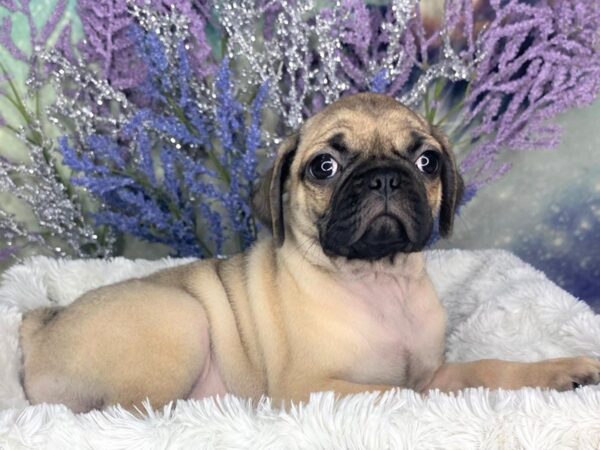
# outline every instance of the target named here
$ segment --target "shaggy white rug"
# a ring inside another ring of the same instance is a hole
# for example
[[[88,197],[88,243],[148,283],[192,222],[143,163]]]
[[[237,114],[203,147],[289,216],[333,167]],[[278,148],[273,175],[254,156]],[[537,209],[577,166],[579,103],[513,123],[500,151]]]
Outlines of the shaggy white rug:
[[[19,351],[16,344],[21,311],[44,305],[69,303],[86,290],[184,262],[184,260],[132,261],[119,258],[109,261],[60,261],[37,256],[5,272],[0,290],[0,448],[155,449],[173,448],[330,449],[600,449],[600,387],[587,387],[564,393],[529,388],[516,391],[467,390],[456,395],[447,395],[434,392],[425,398],[408,390],[396,390],[381,395],[370,393],[356,395],[336,400],[331,393],[315,393],[310,401],[287,413],[276,410],[266,398],[258,408],[251,408],[246,401],[232,396],[200,401],[181,401],[160,411],[149,410],[145,418],[137,418],[118,408],[76,415],[60,405],[28,406],[18,380]],[[600,319],[584,302],[578,301],[552,283],[542,274],[505,251],[433,251],[428,253],[428,269],[449,313],[447,358],[453,362],[491,357],[527,361],[580,354],[600,357]]]

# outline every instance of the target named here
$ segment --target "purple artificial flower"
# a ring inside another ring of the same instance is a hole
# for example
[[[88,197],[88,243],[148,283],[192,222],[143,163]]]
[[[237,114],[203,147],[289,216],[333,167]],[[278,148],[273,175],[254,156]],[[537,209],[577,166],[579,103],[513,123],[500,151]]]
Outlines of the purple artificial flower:
[[[66,59],[70,62],[74,62],[76,59],[73,49],[72,27],[71,24],[67,24],[63,29],[60,34],[57,40],[55,47],[60,53],[64,55]]]
[[[171,80],[172,74],[169,73],[169,65],[167,60],[164,46],[157,34],[153,32],[147,32],[137,25],[131,25],[128,29],[129,35],[135,40],[138,56],[143,55],[145,76],[143,80],[143,84],[139,83],[143,97],[152,101],[156,101],[165,102],[164,95],[172,90],[173,86]]]
[[[231,72],[228,59],[226,57],[221,64],[215,80],[217,99],[216,121],[217,123],[216,133],[219,138],[224,151],[221,161],[224,165],[227,165],[235,153],[240,151],[236,147],[235,136],[242,126],[242,106],[235,98],[232,91]]]
[[[248,182],[246,195],[250,197],[253,183],[257,176],[258,150],[262,143],[261,136],[261,115],[269,90],[269,83],[265,82],[259,88],[250,108],[250,122],[247,128],[246,132],[245,149],[242,158],[242,173],[244,177]]]
[[[181,41],[170,54],[156,35],[137,27],[133,29],[141,58],[147,63],[146,81],[138,88],[155,99],[148,107],[137,107],[123,127],[115,133],[90,135],[84,139],[84,147],[80,152],[69,145],[66,138],[59,139],[59,149],[63,156],[63,163],[76,172],[71,181],[76,185],[85,187],[88,193],[99,200],[100,208],[93,216],[97,225],[106,225],[119,232],[130,234],[147,241],[167,244],[179,256],[208,256],[221,254],[228,238],[236,246],[243,248],[251,244],[256,234],[250,211],[250,198],[253,182],[256,177],[257,151],[261,144],[261,114],[268,90],[267,84],[260,86],[248,112],[249,121],[246,128],[244,109],[234,95],[230,69],[225,61],[215,81],[216,99],[214,117],[208,118],[198,107],[197,93],[190,84],[194,77],[189,62],[189,51]],[[215,124],[214,128],[207,126],[211,118]],[[153,149],[159,153],[153,156]]]
[[[180,14],[184,15],[189,21],[189,28],[191,39],[187,53],[189,54],[191,68],[195,75],[200,80],[215,73],[216,67],[212,60],[211,56],[212,52],[211,47],[206,37],[206,23],[210,18],[211,13],[208,0],[181,0],[175,1],[171,0],[163,1],[164,8],[173,8]]]
[[[131,36],[131,29],[136,23],[129,9],[127,0],[80,0],[77,5],[77,10],[82,22],[85,38],[80,48],[90,61],[98,62],[102,67],[104,77],[116,88],[126,89],[138,86],[145,80],[146,61],[141,58],[136,48],[136,36]],[[133,4],[165,14],[172,10],[188,18],[191,38],[190,42],[194,72],[201,79],[213,73],[214,67],[210,57],[211,51],[205,35],[205,22],[208,11],[205,2],[192,2],[185,0],[172,0],[168,1],[158,0],[135,0]],[[196,3],[202,7],[197,8]]]
[[[138,165],[125,167],[125,161],[121,156],[123,150],[110,137],[93,135],[87,139],[88,152],[78,155],[63,138],[59,142],[64,164],[80,174],[71,178],[72,183],[86,188],[89,193],[101,200],[103,208],[93,215],[97,225],[107,225],[122,233],[128,233],[151,242],[159,242],[172,247],[178,256],[208,256],[198,244],[195,233],[195,219],[192,214],[183,215],[176,212],[186,210],[185,201],[182,197],[181,180],[174,150],[166,147],[161,153],[161,160],[164,174],[161,185],[155,184],[147,184],[149,169],[154,173],[154,168],[148,168],[149,162],[138,159]],[[147,142],[147,133],[145,127],[138,127],[138,134],[131,134],[131,140],[136,149]],[[94,161],[87,154],[93,155]]]
[[[80,49],[89,62],[97,62],[101,67],[103,75],[110,84],[119,89],[127,89],[138,85],[145,77],[145,68],[135,49],[135,41],[130,36],[130,28],[133,24],[133,20],[129,13],[126,0],[79,0],[77,4],[77,11],[82,23],[85,39],[80,45]]]
[[[161,165],[164,173],[162,183],[168,196],[173,202],[178,203],[182,202],[182,191],[180,186],[180,182],[178,162],[178,157],[175,149],[166,146],[161,150],[160,155]]]
[[[370,83],[371,91],[378,93],[385,93],[389,84],[387,73],[386,69],[381,69],[372,79]]]
[[[49,17],[42,27],[38,26],[37,21],[31,7],[32,3],[31,0],[5,0],[0,3],[0,7],[8,11],[9,15],[3,18],[0,23],[0,46],[4,48],[15,60],[29,64],[30,71],[35,69],[35,64],[30,64],[30,57],[35,57],[38,52],[47,47],[47,44],[51,37],[58,29],[58,25],[65,16],[66,8],[66,0],[58,0],[54,6]],[[19,14],[22,14],[27,22],[28,28],[30,54],[25,53],[22,49],[17,46],[12,36],[12,22],[11,18]],[[58,44],[68,53],[72,52],[69,41],[63,36],[65,32],[70,33],[70,26],[67,25],[59,37]],[[31,71],[28,75],[32,75]]]
[[[261,125],[260,113],[263,107],[268,89],[268,83],[260,86],[250,109],[250,123],[248,128],[244,129],[243,109],[241,104],[234,98],[229,63],[225,58],[220,68],[215,81],[217,93],[216,119],[217,125],[215,132],[219,139],[223,149],[221,161],[230,173],[229,184],[229,189],[223,200],[231,222],[233,229],[241,235],[242,247],[247,247],[254,241],[256,233],[251,218],[250,200],[253,182],[256,176],[257,157],[256,153],[261,141],[260,133]]]
[[[4,261],[14,256],[20,249],[20,247],[16,246],[10,246],[8,247],[0,248],[0,262]]]
[[[548,121],[567,109],[591,103],[600,91],[600,54],[598,50],[600,22],[600,5],[590,9],[578,0],[558,0],[551,2],[536,2],[532,4],[516,0],[501,3],[497,0],[490,2],[495,16],[482,37],[485,58],[478,65],[465,102],[466,114],[465,126],[472,127],[468,132],[474,148],[461,163],[461,170],[471,175],[470,185],[475,190],[504,174],[511,167],[497,162],[500,149],[526,150],[552,148],[559,142],[560,128]]]
[[[418,53],[429,48],[417,48],[417,35],[425,36],[419,13],[419,7],[415,7],[415,17],[408,21],[401,36],[391,36],[385,27],[392,28],[398,19],[392,9],[387,5],[382,6],[367,4],[362,0],[342,0],[340,8],[334,11],[325,9],[320,14],[334,14],[337,22],[334,29],[339,29],[342,48],[340,55],[339,75],[347,80],[350,87],[348,93],[373,90],[373,83],[376,82],[375,91],[398,97],[408,86],[412,72],[419,60],[423,60],[423,55]],[[390,64],[396,65],[395,74],[390,74],[386,68]],[[390,49],[397,54],[397,59],[389,53]],[[424,40],[423,45],[430,45],[431,41]]]
[[[6,49],[11,56],[15,59],[20,61],[27,62],[28,58],[26,54],[19,48],[16,45],[12,39],[12,22],[10,17],[4,17],[0,25],[0,45]]]

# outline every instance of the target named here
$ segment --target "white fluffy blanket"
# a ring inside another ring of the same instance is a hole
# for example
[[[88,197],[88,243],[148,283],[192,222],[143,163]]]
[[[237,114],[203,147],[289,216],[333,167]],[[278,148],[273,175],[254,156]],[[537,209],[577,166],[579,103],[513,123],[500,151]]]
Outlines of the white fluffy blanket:
[[[150,448],[355,449],[363,448],[374,449],[600,449],[600,388],[588,387],[565,393],[528,388],[518,391],[491,391],[475,388],[451,396],[434,392],[425,398],[407,390],[395,390],[382,395],[366,393],[335,400],[331,393],[315,393],[310,401],[287,413],[272,407],[267,399],[255,410],[245,400],[231,396],[200,401],[181,401],[160,411],[148,411],[146,418],[136,418],[119,408],[76,415],[61,405],[28,406],[18,381],[19,352],[17,346],[17,333],[21,311],[44,305],[69,303],[86,290],[183,262],[183,260],[131,261],[119,258],[109,261],[58,261],[38,256],[5,272],[0,290],[0,448],[99,448]],[[542,274],[505,251],[432,251],[427,255],[429,272],[450,315],[446,357],[453,362],[491,357],[527,361],[580,354],[600,356],[600,319],[584,302],[578,301],[552,283]]]

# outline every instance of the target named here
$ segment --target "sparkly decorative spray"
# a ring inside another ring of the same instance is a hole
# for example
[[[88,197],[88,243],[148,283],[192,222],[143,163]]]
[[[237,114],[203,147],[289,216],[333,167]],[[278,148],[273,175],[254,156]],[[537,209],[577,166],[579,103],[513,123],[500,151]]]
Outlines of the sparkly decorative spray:
[[[4,153],[0,160],[0,190],[6,197],[28,204],[37,222],[30,226],[6,208],[0,207],[0,230],[6,247],[0,250],[0,259],[33,251],[76,256],[107,256],[118,253],[126,235],[166,246],[174,255],[204,257],[231,253],[250,246],[258,232],[248,204],[260,164],[269,159],[277,142],[310,115],[344,94],[368,90],[388,94],[421,111],[428,121],[446,131],[455,146],[467,184],[467,202],[481,188],[511,168],[497,159],[502,150],[548,148],[558,143],[559,129],[548,121],[564,110],[591,102],[600,91],[599,8],[581,0],[492,0],[486,1],[446,0],[444,17],[437,24],[425,19],[416,0],[391,0],[385,5],[368,4],[361,0],[334,0],[318,8],[315,0],[164,1],[160,0],[80,0],[77,7],[85,36],[79,43],[72,42],[70,25],[59,27],[66,3],[60,0],[43,29],[36,28],[27,0],[5,0],[0,7],[27,17],[31,32],[30,55],[11,39],[11,19],[5,17],[0,34],[0,44],[13,59],[29,64],[28,92],[20,91],[6,63],[2,63],[1,94],[15,109],[0,116],[0,125],[23,140],[29,160],[22,163]],[[40,92],[51,88],[53,95],[42,106],[36,100]]]

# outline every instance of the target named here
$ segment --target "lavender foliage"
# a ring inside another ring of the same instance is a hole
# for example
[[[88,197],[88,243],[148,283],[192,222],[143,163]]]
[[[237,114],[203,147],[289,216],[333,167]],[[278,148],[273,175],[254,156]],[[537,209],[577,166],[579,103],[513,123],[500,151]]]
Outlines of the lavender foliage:
[[[0,248],[0,262],[4,261],[8,259],[14,255],[19,249],[18,247],[10,247]]]
[[[25,64],[28,69],[27,76],[31,76],[38,68],[35,59],[35,55],[48,46],[48,42],[52,36],[59,32],[61,22],[65,16],[67,0],[57,0],[53,10],[45,23],[39,26],[32,10],[32,5],[30,1],[20,0],[5,0],[0,3],[0,10],[9,13],[0,20],[0,48],[10,56],[15,63]],[[14,90],[17,83],[5,61],[0,61],[0,95],[8,100],[12,104],[18,103]],[[13,30],[13,18],[23,19],[27,22],[28,34],[28,41],[25,48],[18,45],[14,35],[17,30]],[[70,51],[70,37],[71,30],[70,26],[64,26],[61,32],[57,42],[66,52]],[[0,113],[0,125],[7,123],[5,117]]]
[[[123,89],[135,86],[143,79],[143,65],[136,52],[134,43],[129,34],[129,29],[132,24],[132,19],[128,11],[127,0],[80,0],[77,4],[77,11],[82,23],[85,38],[79,47],[88,61],[99,63],[102,74],[109,83],[119,89]]]
[[[139,108],[118,132],[116,138],[100,134],[90,135],[78,150],[69,144],[66,137],[61,139],[60,148],[64,163],[77,174],[71,181],[101,201],[102,208],[92,215],[96,224],[109,226],[121,233],[132,235],[149,242],[161,243],[172,249],[177,256],[210,256],[222,254],[226,245],[230,252],[244,249],[253,242],[256,232],[249,205],[252,186],[256,176],[257,151],[261,143],[261,113],[267,90],[266,86],[260,87],[247,119],[243,108],[234,96],[228,60],[222,63],[215,80],[216,103],[214,111],[209,113],[198,108],[199,100],[190,82],[191,77],[190,54],[182,41],[177,46],[177,52],[170,56],[158,35],[138,27],[135,31],[138,49],[146,64],[146,78],[139,88],[147,98],[152,98],[151,106]]]
[[[598,51],[600,22],[600,4],[590,5],[573,0],[529,3],[515,0],[504,2],[494,0],[490,5],[495,17],[484,35],[482,51],[485,55],[474,74],[465,99],[464,124],[469,127],[468,134],[469,143],[472,148],[461,164],[462,170],[471,174],[471,188],[477,189],[504,174],[511,167],[497,162],[501,149],[525,150],[550,148],[556,146],[560,138],[560,128],[549,121],[568,109],[591,103],[600,92],[600,55]]]
[[[23,15],[26,19],[29,30],[29,49],[21,49],[15,42],[12,36],[13,31],[11,17],[9,16],[4,17],[0,29],[0,45],[16,60],[25,63],[29,63],[30,53],[45,48],[50,37],[58,28],[59,22],[64,18],[66,7],[66,0],[58,0],[48,19],[42,27],[38,26],[31,7],[31,2],[20,0],[6,0],[0,3],[0,8],[4,9],[12,15]]]
[[[154,26],[158,26],[158,22],[154,20],[156,13],[175,13],[180,17],[185,18],[186,26],[189,30],[186,44],[189,48],[192,68],[196,76],[202,78],[214,72],[214,65],[210,58],[211,50],[206,39],[205,28],[207,9],[204,2],[184,0],[136,0],[132,1],[122,0],[80,0],[77,4],[77,10],[82,22],[85,38],[79,47],[89,62],[95,62],[101,65],[102,74],[110,84],[119,89],[127,89],[136,87],[145,80],[146,67],[136,47],[136,36],[131,33],[132,26],[136,24],[136,15],[131,12],[137,6],[137,13],[146,17]]]

